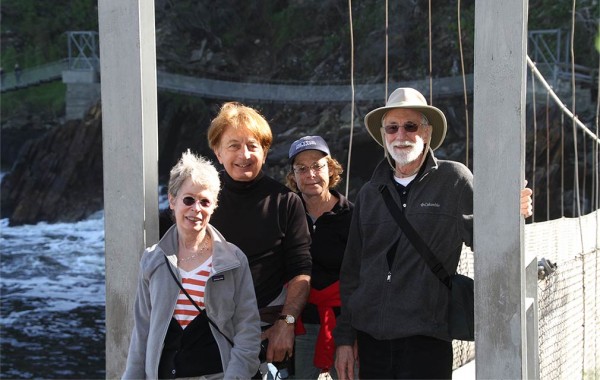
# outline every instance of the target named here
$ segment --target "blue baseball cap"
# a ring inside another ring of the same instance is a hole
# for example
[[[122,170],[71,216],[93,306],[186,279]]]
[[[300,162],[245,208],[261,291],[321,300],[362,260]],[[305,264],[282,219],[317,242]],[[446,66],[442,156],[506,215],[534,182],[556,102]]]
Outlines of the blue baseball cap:
[[[330,151],[327,144],[323,138],[319,136],[305,136],[293,142],[290,147],[288,156],[289,158],[289,163],[291,164],[296,156],[300,153],[307,150],[317,150],[322,152],[326,154],[326,155],[330,155]]]

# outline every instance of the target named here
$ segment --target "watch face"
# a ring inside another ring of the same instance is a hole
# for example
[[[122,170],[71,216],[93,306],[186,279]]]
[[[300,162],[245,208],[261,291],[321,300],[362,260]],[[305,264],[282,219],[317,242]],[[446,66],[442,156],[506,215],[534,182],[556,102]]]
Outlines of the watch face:
[[[288,324],[294,324],[295,322],[295,317],[291,315],[282,315],[278,318],[282,320],[283,320]]]

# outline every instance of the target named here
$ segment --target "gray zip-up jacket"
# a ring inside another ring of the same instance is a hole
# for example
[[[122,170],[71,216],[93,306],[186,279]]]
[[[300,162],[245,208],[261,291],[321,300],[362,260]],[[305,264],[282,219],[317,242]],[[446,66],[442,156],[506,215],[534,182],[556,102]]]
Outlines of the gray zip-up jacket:
[[[401,205],[400,195],[396,189],[392,171],[386,159],[379,163],[370,181],[362,187],[357,197],[347,245],[340,275],[340,288],[342,309],[334,335],[337,345],[353,345],[357,330],[367,333],[377,339],[391,339],[421,335],[451,341],[448,330],[448,311],[449,290],[432,272],[423,259],[400,229],[384,202],[381,192],[382,186],[386,186],[398,207],[404,212],[407,219],[450,273],[455,273],[463,244],[472,245],[473,175],[465,165],[451,161],[437,160],[430,149],[422,173],[413,180],[405,207]],[[398,241],[392,268],[388,266],[387,254],[393,246]]]
[[[205,303],[207,315],[219,328],[221,332],[234,342],[234,347],[210,324],[211,330],[219,348],[225,379],[248,379],[257,373],[259,362],[258,358],[260,349],[260,322],[252,280],[246,257],[242,251],[234,245],[225,241],[222,235],[213,227],[209,225],[207,230],[213,239],[213,272],[207,281],[205,292]],[[178,233],[175,224],[165,234],[159,243],[145,250],[140,263],[139,281],[134,309],[134,325],[123,379],[156,379],[165,336],[176,305],[177,298],[180,290],[169,271],[164,256],[168,258],[177,277],[181,280],[177,266]]]

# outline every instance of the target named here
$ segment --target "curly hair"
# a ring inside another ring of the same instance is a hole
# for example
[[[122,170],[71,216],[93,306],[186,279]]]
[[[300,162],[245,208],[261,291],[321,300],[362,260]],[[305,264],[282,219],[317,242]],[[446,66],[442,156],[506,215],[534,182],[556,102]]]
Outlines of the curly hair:
[[[329,189],[335,188],[341,181],[341,175],[343,172],[343,167],[337,160],[332,157],[328,155],[324,157],[326,157],[329,173]],[[290,169],[286,176],[286,184],[289,188],[295,192],[299,191],[296,181],[292,165],[290,165]]]

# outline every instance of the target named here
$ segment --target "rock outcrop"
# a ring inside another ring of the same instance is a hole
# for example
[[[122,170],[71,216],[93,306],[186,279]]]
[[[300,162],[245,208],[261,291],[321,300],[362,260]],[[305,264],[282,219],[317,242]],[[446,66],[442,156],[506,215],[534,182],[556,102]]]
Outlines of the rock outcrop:
[[[70,222],[80,220],[103,208],[101,106],[94,106],[84,120],[72,121],[52,129],[38,138],[27,142],[21,149],[20,154],[11,171],[4,177],[0,186],[2,208],[1,213],[2,218],[9,217],[10,225],[33,224],[40,221],[55,222]]]

